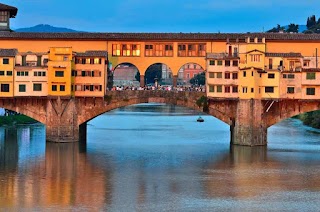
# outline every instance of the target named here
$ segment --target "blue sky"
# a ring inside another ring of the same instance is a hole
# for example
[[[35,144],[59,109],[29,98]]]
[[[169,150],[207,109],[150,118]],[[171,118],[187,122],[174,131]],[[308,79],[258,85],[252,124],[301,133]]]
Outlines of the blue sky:
[[[7,4],[18,7],[19,11],[17,17],[11,21],[11,29],[33,26],[39,24],[49,24],[55,26],[71,28],[76,30],[94,32],[261,32],[277,25],[275,24],[286,25],[290,23],[302,24],[306,24],[306,18],[311,15],[316,15],[317,19],[320,17],[320,5],[319,0],[207,0],[76,0],[1,0],[1,3]]]

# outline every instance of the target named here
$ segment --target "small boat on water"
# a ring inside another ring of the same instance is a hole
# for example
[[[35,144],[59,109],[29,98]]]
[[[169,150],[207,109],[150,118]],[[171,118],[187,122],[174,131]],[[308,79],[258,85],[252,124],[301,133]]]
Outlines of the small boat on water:
[[[204,120],[200,115],[199,118],[198,117],[197,122],[204,122]]]

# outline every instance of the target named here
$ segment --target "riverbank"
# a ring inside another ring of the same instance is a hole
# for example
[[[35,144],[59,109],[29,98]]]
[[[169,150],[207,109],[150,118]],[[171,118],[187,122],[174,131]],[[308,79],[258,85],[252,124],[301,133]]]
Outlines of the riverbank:
[[[296,117],[299,119],[304,123],[302,124],[318,129],[320,129],[320,111],[312,111],[314,112],[310,112],[302,114]]]
[[[37,121],[27,116],[23,115],[15,115],[11,116],[0,116],[0,126],[10,126],[22,124],[32,124],[37,123]]]

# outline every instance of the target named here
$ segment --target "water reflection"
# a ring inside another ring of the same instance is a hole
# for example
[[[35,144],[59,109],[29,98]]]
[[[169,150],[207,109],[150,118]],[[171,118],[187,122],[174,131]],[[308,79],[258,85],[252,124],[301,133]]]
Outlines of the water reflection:
[[[317,144],[319,139],[314,133],[310,133],[295,121],[287,121],[275,126],[269,130],[269,147],[255,147],[229,146],[229,126],[209,116],[204,116],[206,121],[202,123],[196,122],[197,115],[193,115],[183,108],[175,107],[170,115],[163,115],[160,111],[166,111],[165,105],[158,106],[158,112],[154,113],[144,105],[140,106],[144,109],[138,110],[130,107],[108,113],[91,121],[88,126],[88,143],[63,144],[45,143],[45,127],[41,125],[24,126],[11,130],[0,127],[0,210],[59,210],[158,211],[197,211],[228,210],[257,211],[280,210],[303,210],[316,211],[320,205],[320,184],[318,180],[320,173],[320,148]],[[288,131],[288,136],[282,133]]]

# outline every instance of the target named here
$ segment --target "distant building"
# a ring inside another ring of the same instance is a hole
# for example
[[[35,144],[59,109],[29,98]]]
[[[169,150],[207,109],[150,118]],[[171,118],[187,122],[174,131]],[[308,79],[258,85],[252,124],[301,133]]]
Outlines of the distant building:
[[[121,64],[123,65],[119,65],[114,71],[113,76],[113,85],[116,86],[137,86],[140,84],[138,80],[137,82],[136,76],[138,72],[138,71],[136,67],[129,64]]]
[[[186,85],[190,85],[190,79],[191,79],[196,76],[196,75],[201,73],[205,71],[203,69],[200,65],[192,63],[188,63],[190,64],[186,64],[180,68],[178,75],[179,84]]]

